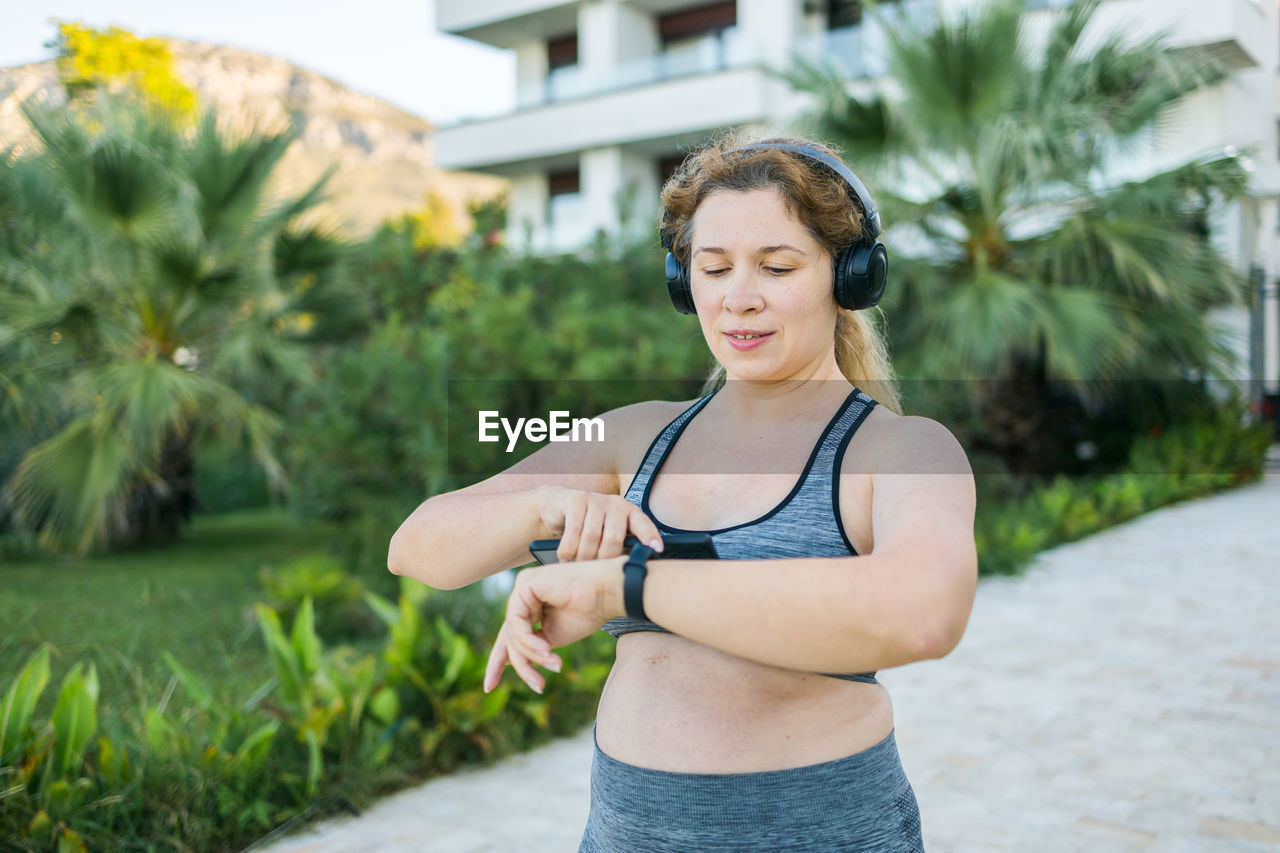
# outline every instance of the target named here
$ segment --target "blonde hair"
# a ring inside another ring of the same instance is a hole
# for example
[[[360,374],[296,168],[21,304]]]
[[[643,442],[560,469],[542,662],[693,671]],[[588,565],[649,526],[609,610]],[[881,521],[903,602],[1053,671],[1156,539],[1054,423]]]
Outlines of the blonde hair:
[[[768,187],[777,188],[790,214],[800,221],[833,259],[842,249],[862,238],[862,209],[841,178],[811,158],[778,149],[758,149],[726,157],[728,151],[757,142],[808,144],[839,159],[839,154],[827,144],[800,137],[757,137],[751,130],[725,130],[691,152],[662,188],[660,234],[662,241],[683,265],[689,267],[694,214],[702,201],[716,190],[746,191]],[[837,306],[834,346],[836,362],[844,378],[894,412],[901,414],[900,394],[881,327],[886,320],[880,307],[853,311]],[[704,384],[704,394],[724,384],[725,368],[717,362]]]

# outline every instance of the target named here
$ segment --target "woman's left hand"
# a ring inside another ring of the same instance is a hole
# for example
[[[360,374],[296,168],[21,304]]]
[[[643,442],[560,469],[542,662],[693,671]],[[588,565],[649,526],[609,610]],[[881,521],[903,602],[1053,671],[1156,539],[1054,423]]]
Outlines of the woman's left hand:
[[[542,692],[546,680],[534,667],[535,662],[558,672],[562,662],[551,650],[589,636],[611,618],[626,615],[622,600],[623,578],[622,568],[627,556],[557,563],[525,569],[518,573],[506,606],[506,617],[493,646],[484,675],[484,691],[488,692],[496,687],[506,664],[510,663],[522,680],[538,693]],[[536,632],[532,627],[540,621],[542,626]]]

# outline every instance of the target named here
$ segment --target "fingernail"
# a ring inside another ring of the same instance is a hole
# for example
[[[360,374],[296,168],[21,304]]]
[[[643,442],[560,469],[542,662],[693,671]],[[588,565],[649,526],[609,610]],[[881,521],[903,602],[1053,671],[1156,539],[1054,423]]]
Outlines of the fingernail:
[[[663,544],[660,539],[655,538],[649,541],[648,545],[656,551],[661,552],[663,548]]]
[[[532,687],[535,691],[535,692],[541,695],[543,692],[543,688],[540,686],[536,686],[536,685]]]
[[[548,665],[548,669],[558,673],[561,671],[562,664],[560,660],[551,660]]]

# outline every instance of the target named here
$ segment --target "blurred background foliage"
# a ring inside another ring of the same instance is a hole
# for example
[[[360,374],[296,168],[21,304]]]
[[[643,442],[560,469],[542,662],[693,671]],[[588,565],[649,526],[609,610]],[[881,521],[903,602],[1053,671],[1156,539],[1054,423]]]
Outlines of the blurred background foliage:
[[[896,85],[852,95],[834,58],[818,63],[802,59],[783,77],[814,97],[815,107],[797,123],[803,131],[834,142],[871,188],[887,227],[893,272],[882,305],[890,321],[895,368],[907,380],[953,380],[928,386],[929,395],[904,394],[906,406],[966,429],[967,447],[999,458],[1003,467],[1022,478],[1063,468],[1076,442],[1062,428],[1101,418],[1131,431],[1187,411],[1185,377],[1230,383],[1235,359],[1208,317],[1213,308],[1248,304],[1246,280],[1207,239],[1209,211],[1242,195],[1248,176],[1240,154],[1226,152],[1150,169],[1160,121],[1188,95],[1225,80],[1225,67],[1207,51],[1169,50],[1164,34],[1134,40],[1122,31],[1101,34],[1098,45],[1086,48],[1084,37],[1099,0],[1077,0],[1058,12],[1044,40],[1031,34],[1022,0],[999,0],[943,18],[876,15],[887,34],[889,75]],[[1053,418],[1064,407],[1072,409],[1071,418]],[[1108,461],[1123,462],[1122,448]]]
[[[172,52],[164,39],[138,37],[126,30],[116,27],[101,31],[72,22],[65,22],[58,25],[58,36],[54,44],[60,79],[72,99],[92,98],[104,90],[113,97],[139,100],[169,110],[176,122],[187,124],[197,116],[198,95],[177,73]]]

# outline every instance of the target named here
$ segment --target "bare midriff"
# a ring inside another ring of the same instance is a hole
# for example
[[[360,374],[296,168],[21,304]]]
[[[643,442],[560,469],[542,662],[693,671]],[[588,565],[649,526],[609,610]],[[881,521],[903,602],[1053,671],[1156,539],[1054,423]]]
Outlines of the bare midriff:
[[[710,773],[758,772],[816,764],[859,753],[883,741],[894,726],[890,696],[884,685],[850,681],[816,673],[804,673],[747,660],[673,634],[651,631],[626,633],[619,637],[615,662],[598,707],[596,738],[605,755],[636,766],[675,772]]]

